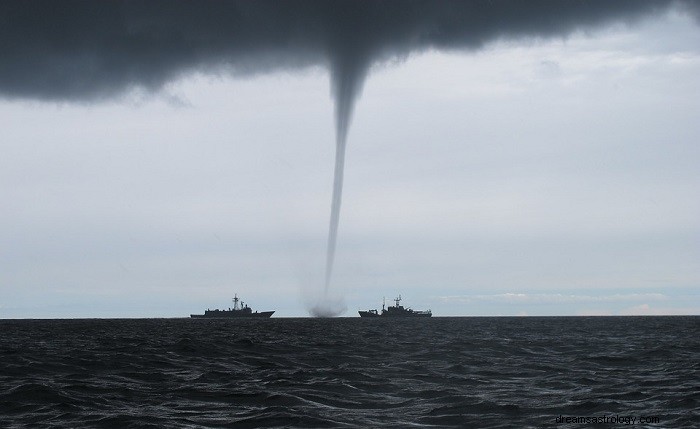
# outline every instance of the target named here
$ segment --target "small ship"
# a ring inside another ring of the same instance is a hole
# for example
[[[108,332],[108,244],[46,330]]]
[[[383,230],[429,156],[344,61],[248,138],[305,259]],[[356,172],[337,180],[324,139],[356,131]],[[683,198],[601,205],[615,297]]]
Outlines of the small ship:
[[[406,308],[400,305],[401,297],[400,295],[394,299],[396,305],[385,308],[385,303],[383,303],[381,313],[376,310],[358,311],[360,317],[431,317],[432,313],[431,310],[421,311],[413,310],[410,308]]]
[[[218,310],[220,309],[211,310],[207,309],[203,315],[195,314],[191,314],[191,318],[270,318],[275,311],[253,312],[249,306],[239,299],[236,294],[233,299],[234,307],[227,310]]]

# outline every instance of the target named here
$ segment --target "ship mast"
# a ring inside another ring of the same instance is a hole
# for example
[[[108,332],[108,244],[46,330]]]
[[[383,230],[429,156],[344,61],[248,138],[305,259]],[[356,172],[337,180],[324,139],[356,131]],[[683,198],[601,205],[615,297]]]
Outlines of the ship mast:
[[[398,296],[398,297],[394,299],[397,309],[399,307],[399,303],[401,300],[401,295]]]
[[[238,301],[239,303],[239,297],[238,299],[237,294],[235,294],[233,299],[234,305],[234,310],[239,310]]]

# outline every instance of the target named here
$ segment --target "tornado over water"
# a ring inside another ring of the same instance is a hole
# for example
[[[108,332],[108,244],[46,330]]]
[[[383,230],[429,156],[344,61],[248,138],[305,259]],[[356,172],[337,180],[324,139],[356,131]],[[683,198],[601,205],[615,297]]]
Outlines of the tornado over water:
[[[360,92],[365,75],[365,71],[359,68],[339,67],[333,69],[332,82],[332,93],[335,103],[336,148],[334,170],[333,188],[327,246],[324,292],[328,293],[332,276],[335,255],[342,198],[346,144],[354,106],[356,99]]]
[[[330,218],[327,243],[324,290],[327,295],[330,285],[335,257],[335,252],[337,241],[338,230],[343,187],[345,154],[347,135],[347,130],[343,132],[338,131],[336,137],[336,145],[334,171],[333,186]]]
[[[311,310],[312,314],[321,317],[337,316],[345,310],[342,300],[334,300],[329,297],[336,251],[342,199],[344,176],[345,157],[348,133],[355,103],[361,91],[363,82],[366,75],[366,67],[362,61],[356,61],[351,65],[334,64],[331,69],[331,93],[335,107],[335,127],[336,135],[334,172],[331,205],[327,242],[325,271],[323,295]]]

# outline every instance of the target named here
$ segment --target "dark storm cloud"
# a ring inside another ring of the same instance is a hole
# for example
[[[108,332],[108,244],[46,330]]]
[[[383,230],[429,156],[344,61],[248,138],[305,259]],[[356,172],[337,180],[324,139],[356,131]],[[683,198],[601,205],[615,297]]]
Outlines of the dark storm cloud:
[[[662,11],[674,4],[693,9],[696,17],[698,8],[693,2],[665,0],[591,0],[357,1],[95,1],[19,0],[0,2],[0,97],[51,100],[93,100],[116,95],[132,88],[157,90],[169,81],[190,72],[254,73],[317,65],[329,67],[332,73],[333,93],[341,117],[344,109],[352,109],[352,96],[359,91],[369,66],[374,62],[428,49],[473,49],[501,38],[546,37],[565,35],[573,31],[619,21],[627,22]]]

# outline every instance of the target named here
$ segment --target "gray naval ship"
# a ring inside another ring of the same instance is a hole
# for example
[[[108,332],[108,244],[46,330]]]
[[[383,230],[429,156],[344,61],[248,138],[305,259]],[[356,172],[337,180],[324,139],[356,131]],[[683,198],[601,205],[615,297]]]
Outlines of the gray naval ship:
[[[432,313],[431,310],[421,311],[411,309],[400,305],[401,298],[400,294],[395,300],[395,306],[389,306],[387,309],[384,302],[380,313],[377,309],[358,312],[361,317],[369,317],[367,318],[377,317],[431,317]]]
[[[255,312],[235,295],[233,299],[234,307],[227,310],[218,310],[220,309],[211,310],[207,309],[203,315],[197,314],[191,314],[191,318],[270,318],[274,312],[274,311]]]

